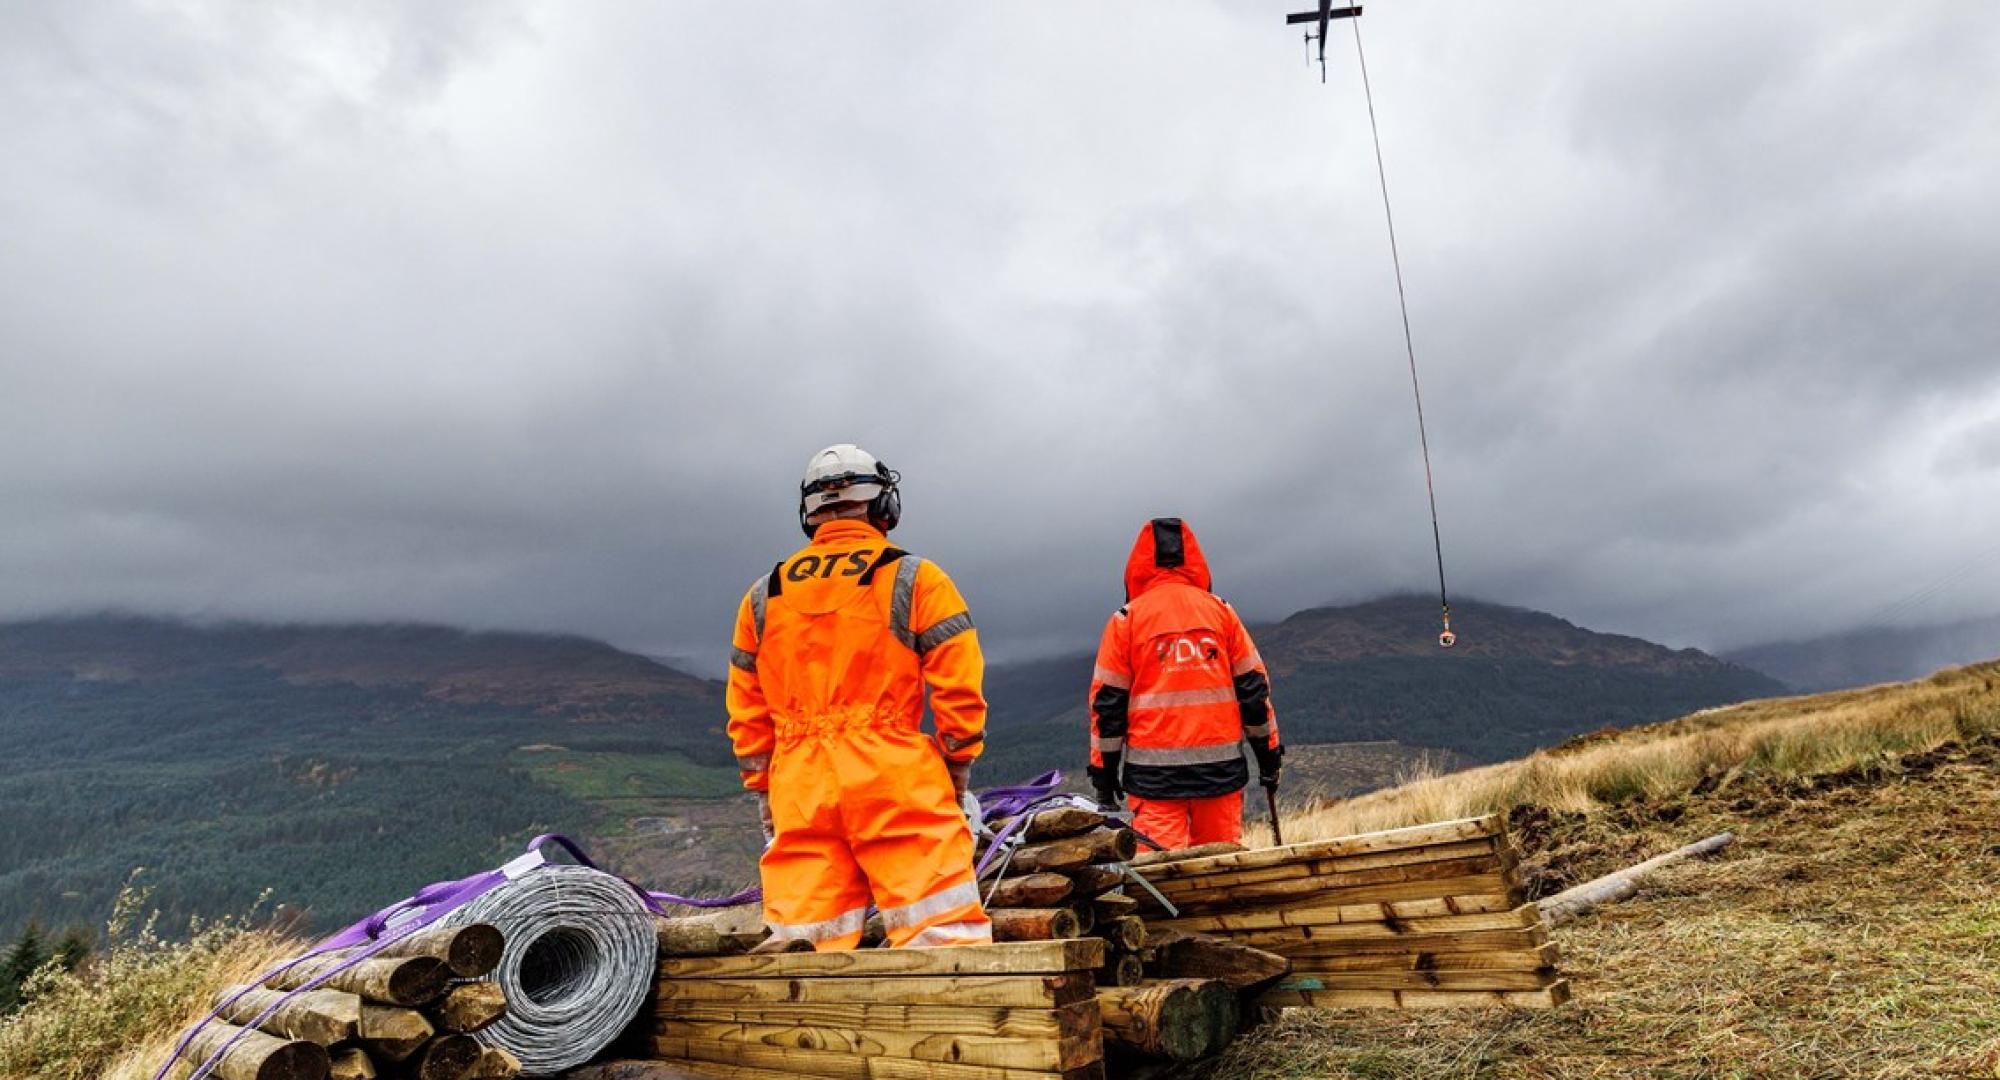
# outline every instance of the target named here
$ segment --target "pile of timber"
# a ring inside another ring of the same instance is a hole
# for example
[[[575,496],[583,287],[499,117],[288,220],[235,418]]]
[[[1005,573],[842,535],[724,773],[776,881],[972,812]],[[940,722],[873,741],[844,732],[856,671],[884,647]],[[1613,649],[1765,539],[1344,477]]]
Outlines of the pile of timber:
[[[1138,842],[1135,831],[1117,826],[1101,812],[1070,806],[1041,810],[1017,828],[1022,841],[1009,857],[993,859],[981,887],[997,941],[1053,940],[1092,936],[1106,941],[1106,962],[1095,975],[1099,987],[1133,987],[1142,981],[1141,952],[1145,944],[1145,926],[1137,916],[1138,902],[1126,893],[1127,877],[1122,867],[1136,859]]]
[[[1076,939],[933,948],[873,949],[833,952],[773,952],[701,957],[663,955],[648,1031],[651,1055],[690,1074],[728,1080],[778,1080],[785,1077],[817,1077],[835,1080],[1023,1080],[1045,1077],[1091,1080],[1104,1076],[1100,1013],[1093,972],[1104,964],[1105,945],[1098,940]]]
[[[484,1047],[472,1036],[504,1016],[507,1004],[497,984],[482,980],[499,964],[505,942],[500,930],[487,924],[422,930],[330,977],[318,987],[286,998],[286,994],[343,964],[341,954],[330,954],[293,966],[261,987],[232,987],[217,994],[214,1003],[223,1013],[190,1041],[169,1073],[169,1080],[185,1080],[218,1049],[243,1032],[209,1075],[224,1080],[371,1080],[378,1077],[417,1080],[508,1080],[520,1074],[520,1063],[503,1049]],[[268,1009],[272,1011],[252,1031],[242,1029]]]
[[[1497,815],[1273,848],[1163,861],[1145,869],[1147,877],[1176,908],[1172,915],[1143,890],[1137,894],[1150,934],[1199,933],[1278,954],[1290,962],[1290,973],[1254,998],[1264,1007],[1405,1008],[1488,1006],[1551,1008],[1568,1000],[1568,985],[1555,969],[1558,955],[1536,906],[1525,899],[1517,853]]]

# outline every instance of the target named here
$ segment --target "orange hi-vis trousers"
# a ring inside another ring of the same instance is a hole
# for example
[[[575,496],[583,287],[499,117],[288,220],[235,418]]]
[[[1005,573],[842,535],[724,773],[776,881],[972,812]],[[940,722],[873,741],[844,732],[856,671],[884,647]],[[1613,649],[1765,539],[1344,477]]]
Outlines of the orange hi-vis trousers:
[[[1220,842],[1235,842],[1241,839],[1243,791],[1239,790],[1223,796],[1193,799],[1149,799],[1134,795],[1126,796],[1133,813],[1133,829],[1169,850]]]
[[[973,839],[936,746],[923,732],[866,721],[824,724],[800,736],[781,727],[771,763],[770,789],[775,840],[761,859],[767,919],[775,938],[807,938],[820,950],[854,949],[860,942],[870,901],[879,909],[890,946],[938,946],[989,942],[992,934],[973,874]]]

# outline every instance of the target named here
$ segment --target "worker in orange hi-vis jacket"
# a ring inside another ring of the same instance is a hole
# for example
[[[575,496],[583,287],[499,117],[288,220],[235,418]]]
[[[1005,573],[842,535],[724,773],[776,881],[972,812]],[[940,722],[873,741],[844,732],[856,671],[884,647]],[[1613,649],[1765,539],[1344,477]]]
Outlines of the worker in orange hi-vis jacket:
[[[972,834],[962,806],[984,735],[983,658],[965,602],[949,577],[933,563],[893,547],[885,536],[900,520],[899,475],[856,446],[841,443],[813,456],[800,488],[799,520],[811,543],[754,583],[738,612],[727,690],[728,728],[745,787],[757,793],[768,845],[761,862],[765,915],[775,940],[806,939],[822,950],[857,947],[871,903],[879,910],[891,946],[934,946],[990,942],[992,931],[975,883]],[[927,689],[936,737],[921,730]]]
[[[1262,785],[1276,789],[1283,757],[1266,668],[1241,619],[1229,605],[1211,592],[1212,576],[1193,532],[1178,518],[1161,518],[1148,523],[1140,532],[1125,569],[1126,603],[1109,620],[1098,652],[1090,694],[1091,734],[1090,774],[1100,803],[1114,806],[1129,793],[1135,829],[1168,849],[1241,838],[1242,792],[1250,776],[1243,752],[1246,742],[1258,764]]]

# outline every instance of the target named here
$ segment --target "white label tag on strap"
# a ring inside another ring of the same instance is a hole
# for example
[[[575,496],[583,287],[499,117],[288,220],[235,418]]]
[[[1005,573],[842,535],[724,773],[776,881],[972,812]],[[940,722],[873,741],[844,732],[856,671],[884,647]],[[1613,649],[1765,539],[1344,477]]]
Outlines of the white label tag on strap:
[[[505,879],[514,880],[545,864],[546,860],[539,848],[534,848],[499,868]]]

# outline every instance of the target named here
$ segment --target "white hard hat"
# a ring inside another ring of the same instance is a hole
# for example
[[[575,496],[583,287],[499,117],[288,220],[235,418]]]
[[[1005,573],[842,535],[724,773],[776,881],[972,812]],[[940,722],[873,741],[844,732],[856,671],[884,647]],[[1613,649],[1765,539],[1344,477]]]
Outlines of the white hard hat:
[[[814,533],[809,518],[820,511],[844,504],[867,504],[871,518],[885,531],[894,528],[900,517],[899,474],[889,469],[873,455],[853,443],[830,445],[809,459],[800,487],[799,515],[801,527],[809,537]]]

